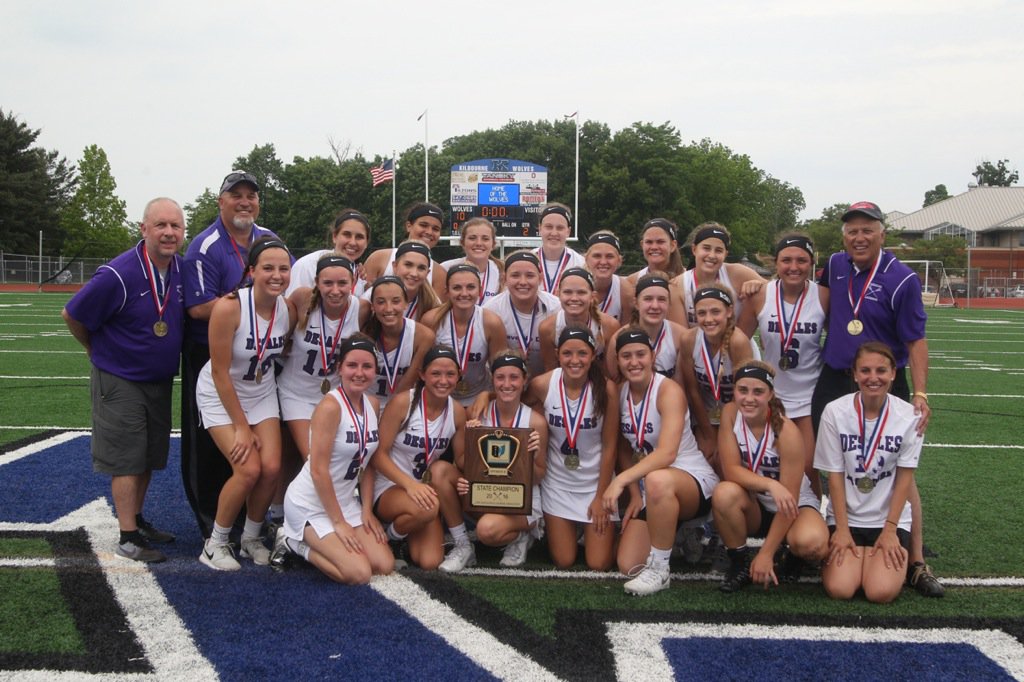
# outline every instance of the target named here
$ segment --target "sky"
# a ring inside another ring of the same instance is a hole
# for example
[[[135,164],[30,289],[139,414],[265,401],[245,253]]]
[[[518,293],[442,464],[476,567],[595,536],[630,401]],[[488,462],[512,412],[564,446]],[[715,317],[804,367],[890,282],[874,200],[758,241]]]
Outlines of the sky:
[[[807,206],[801,217],[814,218],[830,205],[872,199],[886,211],[919,209],[926,191],[944,183],[952,195],[965,191],[978,162],[1008,158],[1012,168],[1024,168],[1024,47],[1020,40],[1024,4],[1016,0],[865,0],[841,3],[818,0],[599,3],[582,0],[498,2],[201,2],[150,3],[6,0],[0,4],[0,106],[40,133],[37,143],[78,162],[86,145],[103,147],[131,220],[139,220],[146,201],[161,194],[189,203],[208,187],[215,190],[235,159],[260,144],[273,143],[281,161],[331,155],[331,139],[370,159],[428,140],[431,147],[472,131],[501,127],[511,120],[554,120],[573,112],[618,131],[636,122],[671,123],[685,142],[707,138],[748,156],[757,168],[802,190]]]

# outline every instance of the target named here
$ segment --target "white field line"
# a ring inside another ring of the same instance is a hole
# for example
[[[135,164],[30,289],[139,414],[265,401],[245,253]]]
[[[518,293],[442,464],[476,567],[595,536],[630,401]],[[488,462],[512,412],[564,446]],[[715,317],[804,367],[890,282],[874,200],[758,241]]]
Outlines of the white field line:
[[[49,355],[56,354],[83,354],[85,350],[24,350],[0,349],[0,353],[35,354],[45,354]]]
[[[20,375],[0,375],[0,380],[29,380],[36,381],[59,380],[87,380],[91,378],[87,375],[79,376],[42,376]],[[174,383],[180,383],[180,378],[175,376]]]
[[[730,639],[761,638],[775,640],[811,640],[825,642],[853,642],[866,643],[895,642],[947,644],[964,643],[972,645],[1016,679],[1024,679],[1024,646],[1009,634],[998,630],[974,630],[954,628],[901,629],[763,625],[742,624],[738,625],[691,623],[636,623],[606,622],[607,634],[614,653],[617,678],[625,680],[649,680],[674,679],[675,672],[669,662],[662,644],[664,639],[712,638],[717,640]]]

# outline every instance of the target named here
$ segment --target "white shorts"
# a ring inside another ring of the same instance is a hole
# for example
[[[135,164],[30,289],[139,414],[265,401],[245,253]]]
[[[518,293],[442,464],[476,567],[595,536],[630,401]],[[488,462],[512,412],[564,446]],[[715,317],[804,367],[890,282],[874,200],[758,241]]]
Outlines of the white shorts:
[[[232,421],[221,402],[219,396],[214,388],[211,394],[203,390],[203,383],[197,387],[196,400],[203,426],[208,429],[212,427],[232,425]],[[280,412],[275,393],[268,398],[252,402],[241,401],[241,405],[249,425],[255,425],[272,418],[280,419]]]
[[[587,512],[596,495],[596,491],[588,492],[573,492],[551,487],[541,483],[541,490],[543,501],[543,514],[581,523],[591,523]],[[619,521],[618,513],[611,515],[611,521]]]
[[[278,396],[282,421],[305,420],[310,420],[313,412],[323,397],[317,389],[315,396],[300,395],[287,390],[278,385]]]
[[[296,541],[302,541],[305,527],[308,523],[321,539],[335,531],[333,524],[324,510],[320,509],[311,509],[303,505],[296,504],[293,498],[286,495],[284,502],[284,524],[282,528],[285,536]],[[362,514],[362,508],[360,502],[354,496],[349,500],[339,500],[344,519],[353,528],[363,525]]]
[[[805,399],[794,400],[779,396],[788,418],[792,419],[809,416],[811,415],[811,396],[807,395]]]

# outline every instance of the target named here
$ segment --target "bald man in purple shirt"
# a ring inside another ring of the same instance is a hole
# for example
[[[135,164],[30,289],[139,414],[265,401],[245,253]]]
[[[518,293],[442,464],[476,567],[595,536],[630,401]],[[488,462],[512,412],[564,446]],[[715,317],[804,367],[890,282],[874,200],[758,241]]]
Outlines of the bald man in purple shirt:
[[[142,242],[99,268],[61,313],[74,338],[84,347],[92,364],[90,379],[93,427],[91,445],[94,471],[112,475],[112,496],[121,534],[115,555],[143,562],[162,562],[166,557],[149,544],[172,542],[175,536],[154,527],[141,514],[152,472],[166,467],[171,427],[172,378],[177,374],[184,329],[184,301],[181,281],[181,258],[177,254],[184,240],[184,217],[180,206],[172,199],[160,198],[148,202],[141,225]]]
[[[812,399],[812,423],[816,432],[825,406],[830,402],[856,390],[851,371],[856,350],[865,342],[871,340],[883,342],[893,351],[897,364],[897,373],[891,393],[912,403],[920,417],[918,431],[923,434],[931,414],[927,396],[928,348],[925,330],[927,316],[924,311],[921,282],[916,273],[883,248],[885,240],[884,215],[875,203],[863,201],[852,204],[842,217],[845,252],[833,254],[825,265],[819,284],[830,289],[828,331],[823,352],[824,363]],[[908,579],[918,592],[928,597],[943,597],[944,589],[924,562],[921,499],[915,482],[909,497],[913,513]],[[913,385],[912,395],[907,379],[908,364]]]

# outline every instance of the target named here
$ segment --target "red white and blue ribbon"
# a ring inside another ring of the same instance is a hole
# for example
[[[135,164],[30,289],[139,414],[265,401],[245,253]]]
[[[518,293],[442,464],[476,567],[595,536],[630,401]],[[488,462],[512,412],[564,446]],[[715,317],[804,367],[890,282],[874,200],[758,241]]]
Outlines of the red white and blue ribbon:
[[[548,274],[547,260],[544,256],[542,248],[539,252],[540,259],[543,270],[545,290],[549,293],[554,293],[560,280],[562,273],[568,265],[570,258],[568,250],[563,248],[563,252],[559,259],[559,263],[555,271],[553,278]]]
[[[388,353],[384,345],[383,332],[377,341],[382,355],[386,381],[389,395],[393,394],[395,385],[397,382],[399,374],[399,365],[402,349],[404,345],[406,326],[407,322],[403,319],[403,324],[399,336],[399,340],[394,353],[394,363],[390,364],[388,358]]]
[[[745,419],[740,416],[741,422],[741,427],[747,454],[748,466],[752,472],[757,473],[768,447],[770,430],[771,412],[769,407],[762,437],[756,441],[755,446],[752,450],[750,444],[750,440],[753,439],[753,432],[748,427]]]
[[[859,314],[859,310],[870,288],[879,268],[882,259],[880,254],[872,267],[857,300],[856,304],[854,303],[853,286],[854,273],[850,272],[848,284],[848,298],[852,311],[853,319],[858,319]]]
[[[369,432],[367,414],[369,407],[365,395],[362,398],[362,418],[355,412],[354,408],[342,387],[338,387],[337,390],[341,398],[343,404],[350,416],[355,427],[358,447],[359,466],[362,468],[364,460],[367,454],[367,449],[366,445],[369,438]]]
[[[560,375],[559,382],[559,393],[563,414],[563,427],[565,431],[567,444],[570,449],[576,449],[576,444],[578,437],[579,431],[583,422],[582,416],[585,410],[586,402],[590,387],[590,381],[585,384],[581,392],[575,416],[570,410],[565,390],[564,377]]]
[[[535,302],[534,306],[531,312],[531,319],[528,333],[524,335],[522,327],[519,322],[519,315],[517,310],[513,307],[512,311],[517,333],[517,340],[524,354],[528,354],[532,341],[536,319],[537,310],[539,306],[539,302]]]
[[[424,471],[430,467],[432,460],[432,456],[435,449],[435,443],[437,439],[431,439],[429,428],[429,423],[426,411],[426,398],[425,389],[420,398],[421,419],[423,423],[424,435],[424,449],[425,457],[424,461],[425,467]],[[451,398],[446,399],[445,407],[439,418],[441,425],[440,429],[443,431],[449,409]]]
[[[251,337],[256,354],[256,365],[258,368],[261,364],[263,356],[267,350],[276,315],[277,305],[275,300],[267,329],[261,344],[258,326],[258,316],[256,313],[254,299],[256,293],[250,290],[249,301],[249,310],[251,325]]]
[[[627,389],[627,396],[631,423],[635,438],[636,450],[639,452],[643,450],[645,440],[647,420],[652,401],[652,394],[656,383],[658,375],[654,374],[651,379],[638,406],[637,407],[633,401],[631,392]]]
[[[716,402],[720,402],[721,390],[721,384],[719,380],[719,372],[722,365],[721,352],[717,353],[712,357],[710,350],[710,343],[706,336],[702,334],[701,358],[707,375],[709,387],[713,397]]]
[[[776,291],[776,305],[781,343],[780,357],[786,354],[791,344],[796,330],[798,326],[798,322],[800,315],[809,287],[809,283],[805,281],[803,290],[795,306],[794,316],[792,321],[787,321],[785,315],[785,304],[783,292],[783,287],[781,282],[777,282]]]
[[[468,366],[469,352],[471,348],[474,335],[474,324],[476,313],[476,308],[475,305],[468,323],[466,334],[461,345],[458,342],[456,322],[454,315],[454,310],[449,310],[449,320],[451,331],[452,346],[457,352],[457,356],[460,372],[464,377]]]
[[[884,429],[889,416],[890,407],[888,394],[886,397],[870,438],[866,442],[864,437],[866,432],[866,414],[863,407],[862,395],[858,392],[855,396],[854,405],[858,420],[860,440],[860,452],[857,459],[865,475],[869,472],[884,433]]]
[[[497,409],[497,401],[492,401],[490,407],[490,422],[491,426],[500,428],[501,426],[499,413]],[[516,415],[507,428],[518,428],[522,414],[523,406],[520,402]]]

